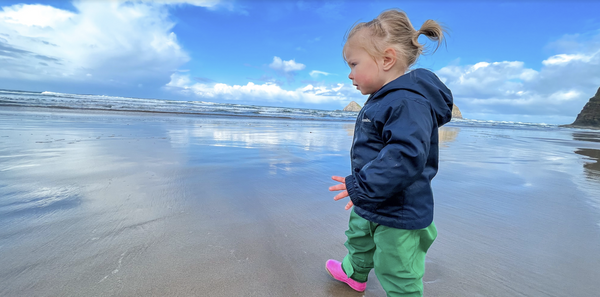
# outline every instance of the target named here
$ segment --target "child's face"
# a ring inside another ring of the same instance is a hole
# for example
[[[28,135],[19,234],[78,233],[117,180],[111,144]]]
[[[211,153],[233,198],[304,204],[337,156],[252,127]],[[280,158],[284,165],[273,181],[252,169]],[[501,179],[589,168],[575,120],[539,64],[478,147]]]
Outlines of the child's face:
[[[344,51],[344,55],[351,70],[348,78],[351,79],[353,84],[363,95],[372,94],[379,90],[385,83],[382,74],[382,69],[378,63],[358,42],[358,38],[362,38],[359,33],[348,40]]]

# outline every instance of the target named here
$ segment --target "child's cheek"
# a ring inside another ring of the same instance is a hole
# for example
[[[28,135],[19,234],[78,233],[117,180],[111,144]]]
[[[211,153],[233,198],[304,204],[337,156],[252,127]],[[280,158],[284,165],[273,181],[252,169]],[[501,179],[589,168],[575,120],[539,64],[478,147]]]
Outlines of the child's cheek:
[[[365,78],[364,75],[363,75],[359,73],[357,74],[355,74],[355,80],[359,82],[359,83],[363,83],[365,82]]]
[[[363,84],[370,84],[371,82],[371,80],[369,76],[365,75],[361,75],[360,78],[360,82]]]

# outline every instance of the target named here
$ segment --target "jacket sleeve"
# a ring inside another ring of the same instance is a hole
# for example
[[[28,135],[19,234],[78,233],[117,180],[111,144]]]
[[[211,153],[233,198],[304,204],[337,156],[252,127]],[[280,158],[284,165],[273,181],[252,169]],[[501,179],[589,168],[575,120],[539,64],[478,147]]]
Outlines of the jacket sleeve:
[[[430,141],[433,125],[432,111],[428,104],[417,99],[406,98],[398,98],[399,104],[379,112],[372,121],[380,133],[384,145],[377,157],[366,164],[359,171],[355,171],[345,179],[347,189],[353,204],[363,209],[371,211],[388,198],[395,197],[414,182],[422,173],[425,167],[431,146]]]

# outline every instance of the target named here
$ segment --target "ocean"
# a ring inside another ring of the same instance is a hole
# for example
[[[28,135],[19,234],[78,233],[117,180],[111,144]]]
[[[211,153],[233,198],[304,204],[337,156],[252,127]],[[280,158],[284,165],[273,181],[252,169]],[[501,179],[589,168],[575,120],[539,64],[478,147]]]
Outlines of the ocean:
[[[294,119],[354,121],[359,112],[349,112],[338,110],[330,110],[250,105],[206,102],[202,101],[185,101],[137,98],[100,95],[57,93],[45,91],[41,92],[10,90],[0,89],[0,106],[11,106],[71,109],[113,111],[166,113],[198,115],[214,115],[283,118]],[[453,119],[453,123],[460,123],[461,125],[480,126],[520,127],[543,128],[556,128],[557,125],[542,123],[535,123],[504,121],[492,121],[468,119]]]
[[[49,92],[38,92],[7,90],[0,90],[0,106],[42,107],[49,108],[118,111],[189,114],[230,115],[261,117],[277,117],[298,119],[343,120],[349,120],[356,117],[357,112],[351,112],[311,109],[261,106],[207,102],[201,101],[185,101],[137,98],[100,95],[72,94]]]

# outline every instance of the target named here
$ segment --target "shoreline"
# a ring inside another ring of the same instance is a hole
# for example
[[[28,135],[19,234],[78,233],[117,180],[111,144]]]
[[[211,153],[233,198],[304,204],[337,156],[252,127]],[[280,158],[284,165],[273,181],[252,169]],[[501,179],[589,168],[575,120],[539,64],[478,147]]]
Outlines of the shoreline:
[[[559,127],[568,128],[582,129],[595,130],[600,130],[600,127],[596,126],[577,125],[572,124],[568,124],[566,125],[558,125]]]
[[[168,116],[198,118],[205,117],[221,117],[259,119],[266,119],[298,121],[323,122],[338,122],[353,123],[357,120],[353,118],[323,117],[290,117],[267,115],[237,114],[229,113],[225,112],[221,113],[201,112],[181,112],[159,111],[129,110],[116,110],[110,109],[88,108],[57,107],[39,106],[30,106],[16,105],[0,104],[0,107],[6,107],[13,110],[26,112],[30,111],[45,112],[64,112],[72,114],[92,114],[96,113],[101,114],[116,114],[128,115],[139,114],[140,116],[147,115]],[[587,130],[598,130],[599,128],[592,127],[537,123],[476,120],[464,118],[459,118],[458,121],[453,120],[444,126],[482,125],[482,127],[507,126],[515,125],[537,127],[553,127]],[[4,111],[0,108],[0,113]]]
[[[210,112],[183,112],[136,110],[131,110],[121,109],[117,110],[113,109],[89,108],[79,108],[60,106],[54,106],[50,107],[46,106],[26,106],[14,104],[0,104],[0,107],[7,107],[27,111],[27,108],[44,110],[46,109],[50,110],[54,109],[64,111],[71,111],[84,113],[87,111],[96,111],[110,113],[129,113],[152,114],[172,115],[193,116],[215,116],[236,117],[259,118],[267,118],[289,120],[327,121],[333,121],[354,122],[356,119],[351,119],[331,117],[290,117],[267,115],[242,114]]]

